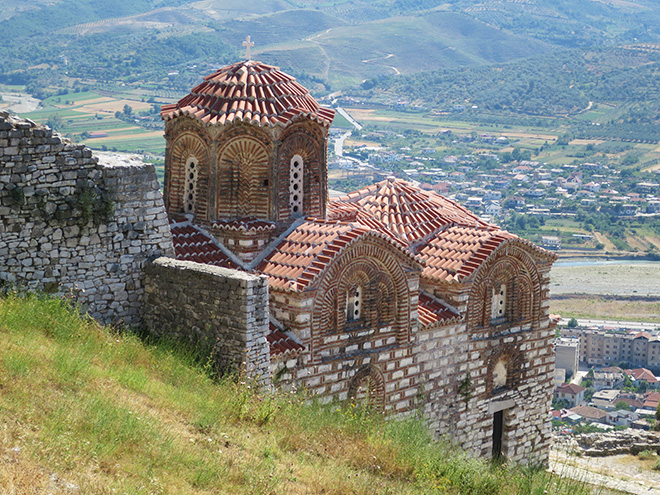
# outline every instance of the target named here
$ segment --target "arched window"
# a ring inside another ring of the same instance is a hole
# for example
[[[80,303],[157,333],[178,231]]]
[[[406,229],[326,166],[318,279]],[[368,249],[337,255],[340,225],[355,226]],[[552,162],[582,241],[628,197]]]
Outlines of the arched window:
[[[358,286],[348,291],[347,295],[346,316],[346,321],[349,322],[360,320],[363,313],[363,298],[364,290],[362,286]]]
[[[291,216],[295,217],[303,215],[303,179],[304,165],[303,158],[299,155],[295,154],[291,159],[290,164],[289,202],[291,210]]]
[[[198,161],[196,157],[191,157],[186,160],[185,173],[184,206],[184,213],[194,213],[195,209],[195,205],[198,174]]]

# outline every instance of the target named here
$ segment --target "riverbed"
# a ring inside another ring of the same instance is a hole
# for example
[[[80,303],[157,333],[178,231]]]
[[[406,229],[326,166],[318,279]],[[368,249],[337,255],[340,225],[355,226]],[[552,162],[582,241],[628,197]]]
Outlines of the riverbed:
[[[37,110],[42,102],[28,94],[13,92],[0,92],[0,97],[3,99],[0,102],[0,110],[4,110],[19,115]]]
[[[568,260],[554,263],[551,273],[551,294],[581,294],[635,296],[647,296],[656,297],[660,296],[660,262],[637,260]]]

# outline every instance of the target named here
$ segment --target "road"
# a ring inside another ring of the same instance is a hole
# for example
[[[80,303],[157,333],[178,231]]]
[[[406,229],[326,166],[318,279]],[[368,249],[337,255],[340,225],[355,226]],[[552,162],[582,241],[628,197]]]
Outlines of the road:
[[[345,139],[351,135],[351,131],[348,131],[335,140],[334,147],[335,145],[335,154],[338,158],[343,156],[343,146]]]
[[[578,325],[581,326],[607,326],[618,327],[637,330],[654,330],[660,328],[660,323],[636,322],[617,320],[581,319],[577,319]],[[561,318],[560,325],[567,325],[570,319],[568,318]]]
[[[348,120],[357,130],[362,130],[363,126],[362,126],[341,107],[337,107],[336,109],[338,113]]]

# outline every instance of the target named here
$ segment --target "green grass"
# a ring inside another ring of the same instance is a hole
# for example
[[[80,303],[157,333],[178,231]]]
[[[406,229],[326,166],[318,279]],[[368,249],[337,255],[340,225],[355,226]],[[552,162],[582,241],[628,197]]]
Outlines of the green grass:
[[[323,407],[300,392],[259,391],[238,377],[214,378],[211,368],[192,353],[166,342],[146,342],[129,332],[100,326],[88,319],[80,318],[64,300],[9,294],[0,300],[0,452],[0,493],[43,493],[54,491],[54,479],[74,484],[83,493],[177,494],[182,493],[212,493],[443,494],[587,494],[587,487],[538,469],[490,466],[485,460],[473,458],[443,442],[434,442],[420,419],[390,420],[364,410],[333,404]]]

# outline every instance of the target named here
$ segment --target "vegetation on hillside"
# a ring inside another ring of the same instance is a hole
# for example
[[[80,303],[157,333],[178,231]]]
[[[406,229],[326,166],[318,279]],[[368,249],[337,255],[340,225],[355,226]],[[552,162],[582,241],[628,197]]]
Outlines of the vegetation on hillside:
[[[635,51],[616,48],[601,48],[588,50],[563,50],[515,62],[462,69],[449,68],[415,75],[395,77],[382,77],[365,81],[362,86],[369,94],[404,98],[409,102],[440,110],[451,111],[453,105],[476,105],[480,111],[503,111],[508,113],[546,116],[575,114],[586,109],[591,101],[626,103],[636,103],[635,107],[611,124],[657,124],[660,100],[657,75],[660,70],[660,53]]]
[[[143,341],[133,333],[101,326],[88,319],[81,319],[66,300],[8,294],[0,299],[0,489],[4,493],[60,493],[64,492],[145,494],[214,493],[441,494],[588,494],[587,486],[536,469],[489,465],[441,442],[433,442],[421,419],[390,420],[348,404],[321,405],[306,398],[304,392],[259,391],[238,378],[215,376],[207,361],[168,343]]]

